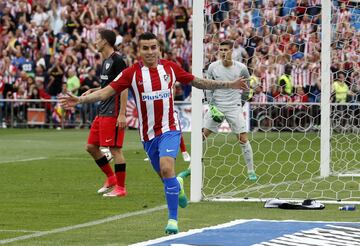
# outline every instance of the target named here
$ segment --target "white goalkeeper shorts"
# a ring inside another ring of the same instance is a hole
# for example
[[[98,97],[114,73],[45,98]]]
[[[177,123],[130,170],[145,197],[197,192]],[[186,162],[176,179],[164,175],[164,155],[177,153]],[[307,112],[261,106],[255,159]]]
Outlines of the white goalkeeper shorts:
[[[243,133],[247,132],[245,119],[242,107],[240,106],[236,106],[238,107],[223,108],[217,107],[219,111],[221,111],[225,116],[226,121],[229,123],[232,132],[236,134]],[[204,116],[203,125],[204,128],[208,129],[213,132],[217,133],[221,124],[222,123],[215,122],[212,118],[210,114],[209,109],[205,114]]]

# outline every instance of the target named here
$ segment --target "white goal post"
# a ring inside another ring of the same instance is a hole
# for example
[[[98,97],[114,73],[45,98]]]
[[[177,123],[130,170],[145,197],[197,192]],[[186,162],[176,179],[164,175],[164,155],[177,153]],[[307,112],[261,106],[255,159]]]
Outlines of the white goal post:
[[[330,76],[331,54],[331,13],[331,0],[321,0],[322,6],[322,32],[329,35],[321,35],[321,45],[322,49],[321,54],[321,103],[321,120],[320,151],[321,155],[320,162],[321,169],[320,176],[323,177],[328,177],[330,173],[330,84]]]
[[[202,145],[202,111],[203,113],[202,102],[203,92],[199,89],[192,87],[192,115],[191,120],[192,124],[191,137],[191,167],[192,171],[191,180],[191,194],[190,198],[192,202],[198,202],[201,200],[202,176],[202,152],[203,154]],[[193,14],[192,45],[193,43],[192,52],[192,71],[195,76],[199,77],[203,76],[203,57],[204,21],[204,0],[197,0],[193,2]]]
[[[360,151],[356,154],[356,149],[360,144],[360,120],[355,119],[358,125],[337,131],[333,125],[344,120],[334,112],[338,104],[331,103],[332,77],[331,67],[332,57],[332,0],[321,0],[321,7],[321,88],[321,103],[313,103],[312,105],[320,105],[318,119],[319,124],[317,128],[311,126],[311,131],[288,130],[282,131],[271,126],[266,130],[262,130],[258,133],[249,132],[250,144],[254,139],[254,161],[255,169],[259,169],[261,173],[255,183],[250,183],[242,176],[246,166],[242,158],[234,155],[230,152],[238,149],[234,140],[227,134],[220,134],[210,139],[207,143],[202,141],[203,103],[204,91],[192,88],[191,146],[191,181],[190,198],[191,202],[198,202],[202,200],[221,201],[263,201],[267,199],[276,198],[298,201],[306,199],[316,199],[326,203],[347,203],[360,204]],[[199,78],[204,76],[205,47],[204,42],[206,33],[205,10],[205,0],[193,0],[192,29],[192,73]],[[298,149],[285,150],[285,154],[294,155],[286,160],[277,152],[279,145],[284,144],[284,149],[288,141]],[[349,116],[351,123],[357,115],[353,107],[360,107],[359,103],[346,103],[342,104],[349,111],[354,110],[353,115]],[[225,163],[232,158],[236,158],[237,162],[242,162],[241,166]],[[300,124],[300,120],[285,118],[285,122],[292,121],[292,125]],[[263,153],[261,147],[272,145],[268,153]],[[309,156],[305,146],[309,148],[314,148]],[[216,166],[223,158],[222,167]],[[294,176],[294,180],[285,176]],[[349,145],[350,153],[346,152]],[[217,177],[207,177],[212,174]],[[209,160],[210,164],[204,164]],[[266,184],[267,180],[272,181]],[[298,161],[296,156],[300,156]],[[292,162],[290,166],[287,162]]]

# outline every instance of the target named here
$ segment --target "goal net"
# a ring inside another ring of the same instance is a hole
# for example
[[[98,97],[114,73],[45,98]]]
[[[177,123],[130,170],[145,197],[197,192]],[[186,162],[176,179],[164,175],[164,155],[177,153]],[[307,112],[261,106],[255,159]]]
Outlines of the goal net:
[[[245,117],[248,129],[248,135],[253,152],[254,164],[257,180],[253,181],[248,178],[247,166],[239,143],[226,121],[219,124],[219,132],[211,135],[202,143],[202,161],[194,159],[191,165],[193,170],[201,162],[201,173],[193,172],[203,182],[192,184],[192,191],[201,189],[201,199],[210,200],[264,200],[270,198],[277,198],[295,200],[314,199],[333,202],[360,202],[360,59],[359,47],[360,43],[360,8],[358,3],[349,1],[332,1],[322,5],[320,1],[296,1],[292,0],[256,1],[232,1],[206,0],[204,4],[204,43],[202,60],[205,76],[208,65],[219,59],[218,54],[219,44],[226,39],[234,42],[232,59],[246,64],[252,77],[252,97],[244,106]],[[285,73],[290,78],[291,88],[281,79]],[[206,111],[208,98],[204,96],[204,111]],[[199,148],[192,144],[192,152]],[[193,27],[198,24],[194,20]]]

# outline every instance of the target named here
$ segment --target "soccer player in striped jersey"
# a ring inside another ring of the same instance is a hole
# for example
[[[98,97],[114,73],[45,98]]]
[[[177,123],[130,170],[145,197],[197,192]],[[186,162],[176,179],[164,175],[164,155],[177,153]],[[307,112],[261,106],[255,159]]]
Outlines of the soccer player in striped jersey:
[[[180,143],[180,138],[181,134],[178,119],[174,110],[173,93],[174,85],[176,81],[186,84],[190,83],[194,86],[200,89],[248,89],[248,83],[246,79],[242,78],[238,78],[233,81],[217,81],[198,78],[185,71],[176,64],[170,61],[159,59],[160,52],[158,40],[154,34],[147,32],[139,36],[139,45],[141,61],[126,69],[108,86],[89,95],[78,97],[70,95],[59,97],[61,103],[64,108],[70,108],[81,103],[90,103],[103,100],[116,94],[120,93],[127,88],[131,89],[136,100],[140,121],[139,130],[141,139],[143,146],[149,157],[154,170],[158,173],[164,185],[165,195],[168,207],[168,221],[165,229],[165,233],[170,234],[174,234],[178,233],[178,206],[186,208],[187,200],[183,187],[183,179],[175,176],[175,159],[177,155]]]

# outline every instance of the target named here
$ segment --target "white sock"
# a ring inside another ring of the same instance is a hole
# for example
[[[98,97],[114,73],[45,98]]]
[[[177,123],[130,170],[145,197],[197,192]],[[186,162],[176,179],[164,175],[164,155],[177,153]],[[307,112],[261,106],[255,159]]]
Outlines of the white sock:
[[[240,144],[244,157],[245,161],[247,166],[248,172],[254,172],[253,157],[253,153],[252,148],[249,141],[248,141],[244,144]]]

